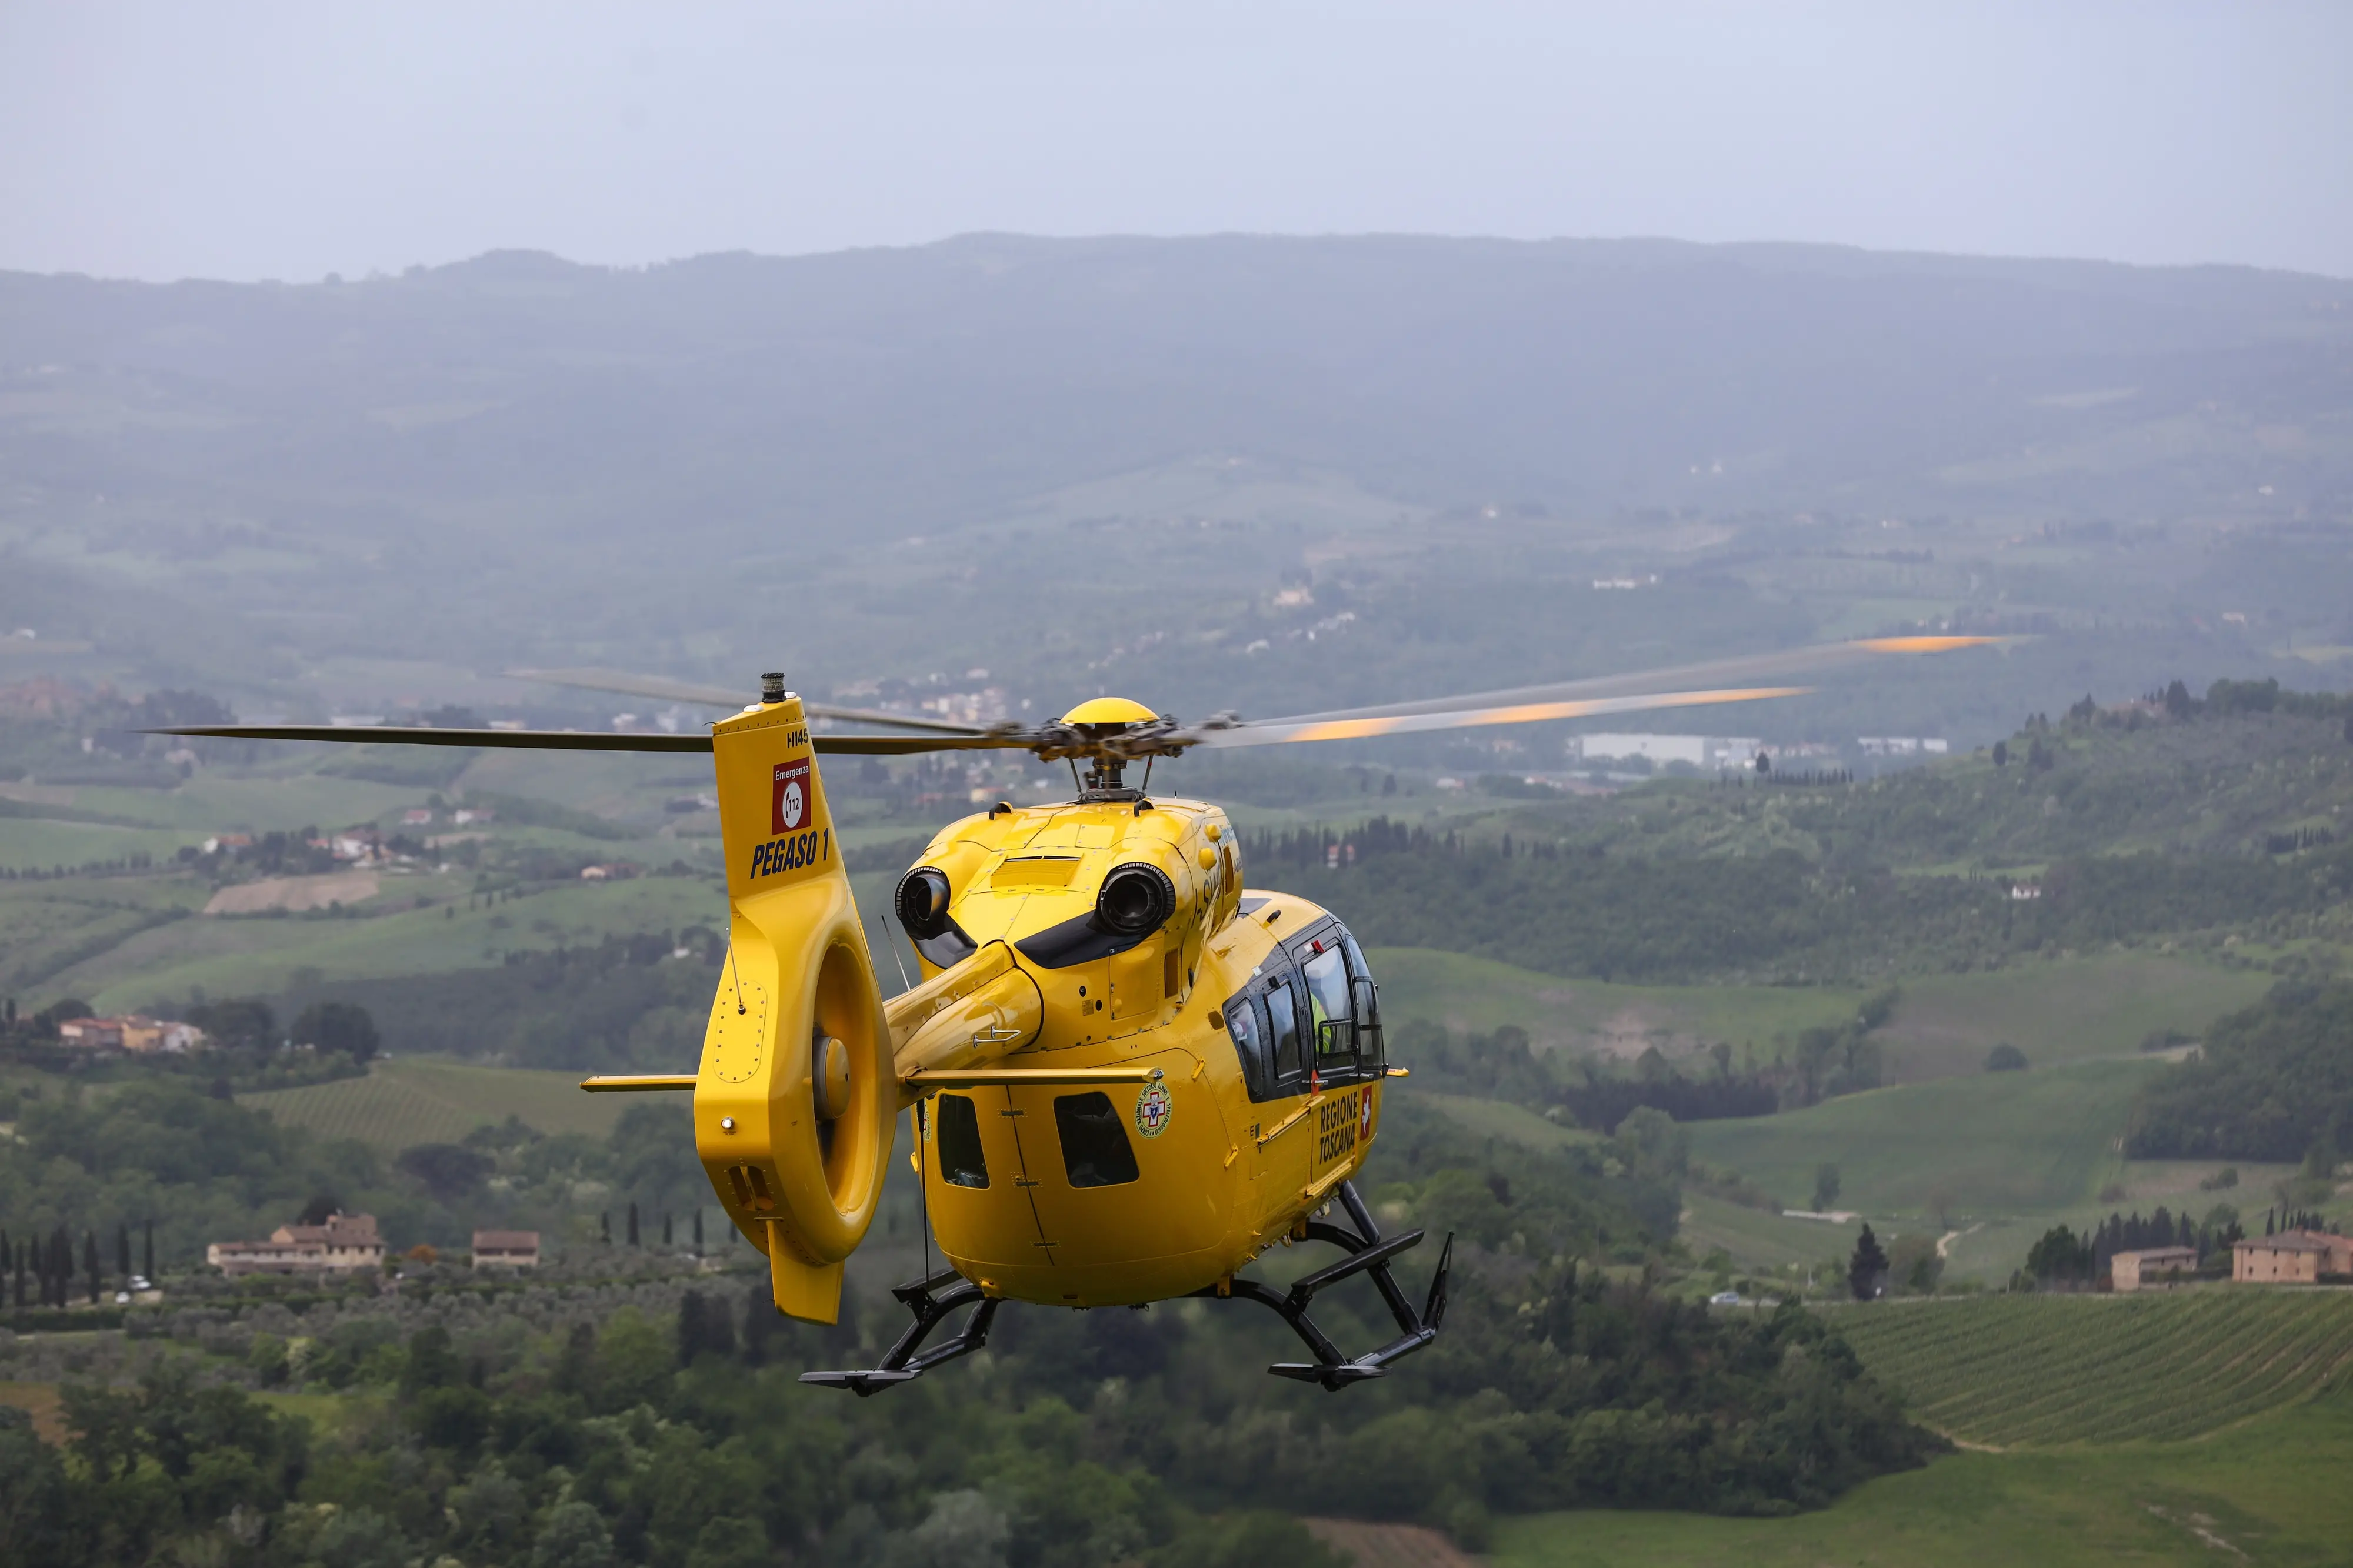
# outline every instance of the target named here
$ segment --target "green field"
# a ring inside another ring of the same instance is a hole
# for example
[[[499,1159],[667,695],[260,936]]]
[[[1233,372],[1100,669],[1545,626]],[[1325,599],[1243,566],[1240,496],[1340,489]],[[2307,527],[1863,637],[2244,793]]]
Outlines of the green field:
[[[1486,1032],[1507,1024],[1522,1027],[1537,1045],[1608,1051],[1631,1058],[1653,1042],[1671,1056],[1716,1040],[1752,1041],[1769,1058],[1772,1037],[1850,1019],[1865,993],[1836,988],[1746,986],[1650,986],[1564,978],[1464,954],[1414,948],[1375,948],[1366,953],[1381,987],[1384,1013],[1394,1024],[1419,1018],[1460,1030]]]
[[[1841,1097],[1804,1110],[1761,1118],[1695,1122],[1688,1128],[1694,1153],[1713,1165],[1737,1171],[1793,1206],[1809,1196],[1816,1167],[1825,1160],[1838,1163],[1843,1178],[1840,1206],[1873,1215],[1921,1215],[1940,1196],[1957,1217],[2052,1213],[2089,1205],[2125,1167],[2116,1149],[2134,1092],[2161,1064],[2135,1060],[1954,1078]]]
[[[723,922],[725,905],[712,885],[697,877],[651,877],[625,881],[560,887],[492,908],[434,907],[375,917],[198,917],[148,931],[50,979],[40,989],[48,994],[74,991],[101,1008],[133,1006],[200,990],[210,995],[271,994],[288,988],[298,971],[311,970],[328,979],[390,977],[491,965],[507,951],[596,942],[603,937]],[[418,884],[453,884],[446,891],[462,900],[469,883],[454,875],[407,879]]]
[[[1992,1046],[2004,1040],[2019,1046],[2037,1067],[2134,1053],[2146,1036],[2167,1028],[2195,1036],[2217,1016],[2258,999],[2274,977],[2190,958],[2125,952],[2028,963],[1998,971],[1906,978],[1896,1011],[1879,1036],[1888,1082],[1978,1074]],[[1424,1019],[1462,1031],[1487,1032],[1506,1024],[1520,1026],[1539,1045],[1630,1058],[1654,1044],[1672,1058],[1718,1040],[1754,1046],[1764,1059],[1805,1028],[1841,1024],[1852,1018],[1866,992],[1853,988],[1785,986],[1650,986],[1564,978],[1473,956],[1423,949],[1381,948],[1369,952],[1391,1020]]]
[[[2031,962],[1989,973],[1924,976],[1904,981],[1902,1001],[1881,1036],[1889,1082],[1905,1082],[1978,1072],[1992,1044],[2004,1040],[2019,1046],[2035,1067],[2133,1053],[2148,1035],[2167,1028],[2195,1037],[2223,1013],[2253,1005],[2276,978],[2253,969],[2227,969],[2202,961],[2138,952],[2118,952],[2070,960]]]
[[[1862,1223],[1796,1219],[1687,1190],[1678,1236],[1695,1258],[1704,1258],[1719,1247],[1746,1269],[1774,1269],[1788,1265],[1812,1265],[1843,1258],[1852,1250]]]
[[[269,1111],[278,1121],[330,1137],[355,1139],[390,1152],[426,1142],[456,1142],[477,1127],[502,1121],[511,1114],[544,1133],[576,1132],[599,1136],[608,1132],[627,1106],[627,1097],[583,1093],[576,1074],[499,1068],[422,1059],[377,1062],[366,1078],[240,1096],[240,1104]]]
[[[2213,1286],[2180,1291],[2114,1296],[2007,1295],[1964,1300],[1885,1302],[1834,1308],[1828,1318],[1878,1377],[1906,1394],[1916,1418],[1962,1443],[2000,1447],[2196,1438],[2266,1410],[2343,1384],[2353,1364],[2353,1291]]]
[[[1442,1110],[1447,1116],[1477,1133],[1539,1151],[1552,1151],[1577,1143],[1598,1142],[1599,1135],[1572,1124],[1562,1125],[1520,1105],[1480,1097],[1438,1093],[1409,1089],[1407,1093]]]
[[[1853,1490],[1825,1510],[1777,1520],[1716,1518],[1692,1514],[1584,1510],[1499,1520],[1493,1559],[1499,1568],[1982,1568],[1988,1564],[2342,1564],[2353,1558],[2353,1508],[2347,1503],[2346,1476],[2353,1468],[2353,1397],[2341,1390],[2197,1441],[1951,1455],[1918,1470],[1881,1478]],[[2140,1367],[2131,1376],[2139,1386],[2161,1385],[2163,1369]]]

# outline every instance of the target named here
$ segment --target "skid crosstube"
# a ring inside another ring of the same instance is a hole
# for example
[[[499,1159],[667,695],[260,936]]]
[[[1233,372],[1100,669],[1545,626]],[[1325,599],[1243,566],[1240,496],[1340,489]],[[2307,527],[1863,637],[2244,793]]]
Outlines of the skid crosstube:
[[[1199,1298],[1251,1300],[1277,1313],[1306,1344],[1315,1359],[1308,1363],[1277,1363],[1267,1369],[1272,1374],[1321,1384],[1328,1393],[1385,1374],[1389,1364],[1434,1341],[1440,1331],[1446,1308],[1452,1237],[1446,1237],[1426,1300],[1418,1313],[1390,1274],[1389,1260],[1424,1238],[1419,1229],[1383,1238],[1351,1181],[1339,1184],[1338,1195],[1355,1228],[1353,1232],[1320,1220],[1307,1223],[1305,1238],[1331,1243],[1348,1256],[1303,1278],[1283,1292],[1257,1280],[1235,1279],[1225,1292],[1214,1287],[1192,1293]],[[1370,1276],[1398,1327],[1399,1336],[1377,1350],[1347,1359],[1308,1315],[1309,1304],[1319,1290],[1360,1272]]]
[[[1237,1279],[1191,1293],[1195,1298],[1252,1300],[1277,1313],[1304,1342],[1315,1359],[1309,1363],[1277,1363],[1268,1369],[1273,1374],[1317,1384],[1331,1392],[1385,1374],[1389,1364],[1431,1342],[1439,1333],[1446,1308],[1452,1237],[1447,1237],[1425,1301],[1418,1311],[1391,1276],[1389,1261],[1424,1239],[1419,1229],[1383,1238],[1351,1182],[1342,1182],[1337,1194],[1355,1230],[1317,1220],[1305,1225],[1306,1238],[1334,1244],[1346,1255],[1282,1290],[1255,1279]],[[950,1268],[894,1289],[893,1295],[910,1309],[915,1320],[872,1370],[804,1372],[802,1383],[847,1389],[863,1398],[917,1377],[933,1367],[983,1348],[999,1303]],[[1319,1290],[1360,1273],[1370,1277],[1398,1324],[1399,1337],[1363,1355],[1347,1358],[1314,1321],[1307,1310]],[[936,1348],[922,1352],[923,1342],[950,1315],[967,1305],[975,1309],[959,1331]]]

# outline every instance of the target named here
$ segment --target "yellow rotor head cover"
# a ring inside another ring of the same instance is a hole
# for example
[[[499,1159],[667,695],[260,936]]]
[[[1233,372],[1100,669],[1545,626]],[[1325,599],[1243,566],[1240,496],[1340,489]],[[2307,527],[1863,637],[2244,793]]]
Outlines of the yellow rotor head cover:
[[[1075,726],[1145,723],[1157,720],[1159,714],[1145,705],[1128,699],[1113,697],[1101,697],[1080,704],[1062,716],[1061,722]]]
[[[828,1325],[839,1318],[843,1261],[862,1239],[876,1213],[896,1125],[897,1086],[873,968],[822,790],[801,702],[790,694],[714,725],[713,755],[730,900],[732,942],[712,1009],[692,1100],[698,1155],[729,1218],[770,1259],[773,1299],[781,1312]]]

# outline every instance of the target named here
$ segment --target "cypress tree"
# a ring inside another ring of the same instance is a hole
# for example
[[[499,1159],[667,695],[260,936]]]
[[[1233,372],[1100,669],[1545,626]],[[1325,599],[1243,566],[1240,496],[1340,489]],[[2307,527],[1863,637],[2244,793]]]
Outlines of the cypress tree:
[[[131,1244],[126,1223],[118,1223],[118,1275],[122,1288],[127,1289],[131,1269]]]
[[[633,1199],[628,1205],[627,1218],[627,1242],[632,1248],[640,1245],[639,1212],[637,1203]]]
[[[690,1289],[681,1294],[677,1322],[677,1354],[681,1369],[689,1368],[705,1347],[704,1321],[705,1307],[703,1297],[699,1290]]]
[[[769,1290],[765,1285],[755,1285],[747,1291],[743,1339],[743,1358],[747,1364],[755,1367],[765,1364],[769,1358],[769,1344],[775,1327],[775,1310]]]
[[[1888,1259],[1870,1226],[1865,1224],[1858,1239],[1848,1270],[1851,1290],[1856,1300],[1874,1300],[1882,1289],[1889,1267]]]
[[[666,1211],[662,1217],[662,1242],[666,1250],[673,1245],[673,1217]]]
[[[94,1229],[88,1229],[86,1233],[83,1259],[90,1303],[94,1306],[100,1302],[101,1292],[100,1257]]]
[[[155,1269],[153,1238],[153,1227],[152,1219],[144,1222],[144,1238],[142,1255],[142,1276],[152,1283],[155,1277]]]
[[[612,1240],[609,1211],[602,1211],[600,1215],[600,1241],[608,1247]]]
[[[694,1250],[698,1257],[702,1255],[704,1245],[704,1226],[702,1208],[698,1205],[693,1214],[692,1227],[692,1237]]]

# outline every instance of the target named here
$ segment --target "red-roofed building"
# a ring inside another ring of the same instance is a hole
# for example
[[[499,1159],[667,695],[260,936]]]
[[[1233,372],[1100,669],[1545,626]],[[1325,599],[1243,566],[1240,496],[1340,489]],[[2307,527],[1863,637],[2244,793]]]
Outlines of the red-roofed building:
[[[381,1268],[385,1249],[374,1215],[336,1214],[321,1225],[280,1226],[267,1242],[215,1242],[207,1247],[207,1262],[231,1277],[252,1274]]]
[[[534,1231],[498,1230],[476,1230],[472,1237],[472,1267],[478,1269],[489,1267],[535,1268],[540,1261],[540,1235]]]

